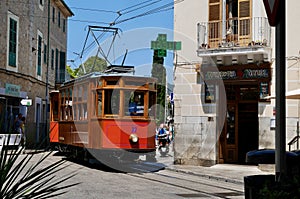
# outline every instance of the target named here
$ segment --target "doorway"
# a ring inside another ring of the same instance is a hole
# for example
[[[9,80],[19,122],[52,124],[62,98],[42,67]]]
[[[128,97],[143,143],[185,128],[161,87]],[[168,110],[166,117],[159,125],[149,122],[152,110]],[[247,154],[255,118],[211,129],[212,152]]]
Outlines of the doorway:
[[[246,153],[249,151],[258,149],[258,133],[259,129],[258,116],[258,86],[254,85],[225,85],[227,100],[227,110],[226,117],[221,135],[219,141],[219,163],[233,163],[244,164],[245,162]]]

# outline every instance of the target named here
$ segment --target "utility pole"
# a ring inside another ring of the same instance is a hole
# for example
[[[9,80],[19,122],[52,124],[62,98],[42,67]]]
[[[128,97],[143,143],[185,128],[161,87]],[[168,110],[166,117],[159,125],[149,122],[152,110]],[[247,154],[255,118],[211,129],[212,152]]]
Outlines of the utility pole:
[[[275,146],[275,152],[276,182],[282,182],[287,174],[286,167],[286,98],[285,94],[286,84],[285,80],[286,72],[286,65],[285,61],[286,53],[286,33],[285,35],[286,27],[286,0],[263,0],[270,25],[274,27],[276,32],[275,39],[275,58],[276,86],[276,113]]]
[[[286,84],[285,80],[286,76],[286,65],[285,61],[286,53],[286,36],[285,32],[286,28],[285,15],[286,11],[285,10],[285,0],[281,0],[279,6],[278,15],[279,21],[276,27],[276,47],[275,45],[276,50],[275,55],[276,53],[276,95],[276,137],[275,141],[276,151],[275,159],[276,167],[276,181],[281,182],[286,174],[286,98],[285,94]]]

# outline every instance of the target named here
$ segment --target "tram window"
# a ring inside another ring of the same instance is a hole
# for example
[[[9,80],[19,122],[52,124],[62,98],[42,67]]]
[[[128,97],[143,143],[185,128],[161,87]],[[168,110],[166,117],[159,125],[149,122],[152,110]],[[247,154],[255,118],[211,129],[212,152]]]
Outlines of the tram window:
[[[76,102],[77,100],[77,91],[76,87],[74,87],[73,96],[73,101]]]
[[[88,113],[87,109],[87,105],[88,104],[84,103],[82,109],[83,107],[83,118],[81,119],[86,120],[87,120],[87,113]]]
[[[126,80],[125,84],[128,86],[128,85],[131,86],[138,86],[145,87],[145,83],[143,82],[134,81]]]
[[[156,92],[149,92],[149,100],[148,105],[149,105],[148,109],[149,111],[149,115],[150,117],[154,117],[156,112]]]
[[[82,87],[83,89],[82,93],[83,91],[83,100],[85,100],[86,102],[87,98],[87,92],[88,94],[87,90],[87,86],[86,85]]]
[[[116,80],[109,80],[109,82],[108,80],[106,84],[109,85],[118,85],[118,81]]]
[[[97,108],[97,116],[100,117],[102,116],[102,90],[98,90],[97,93],[96,97],[98,98],[94,101],[98,104],[96,106]]]
[[[120,91],[118,90],[108,89],[110,90],[105,90],[105,97],[104,104],[105,106],[104,110],[104,114],[113,114],[117,115],[119,114],[120,106]]]
[[[131,97],[126,99],[129,99],[128,112],[130,113],[127,115],[136,116],[143,116],[144,114],[144,92],[132,92],[130,96]]]
[[[78,96],[77,94],[78,98],[78,101],[82,101],[83,91],[82,86],[80,86],[78,90],[78,94],[77,92]]]

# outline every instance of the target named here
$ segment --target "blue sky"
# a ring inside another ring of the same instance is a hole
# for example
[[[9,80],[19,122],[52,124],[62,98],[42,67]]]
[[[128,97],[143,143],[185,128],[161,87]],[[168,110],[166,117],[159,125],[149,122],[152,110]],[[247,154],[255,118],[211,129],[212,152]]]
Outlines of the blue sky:
[[[137,73],[141,72],[147,74],[152,70],[148,68],[152,61],[153,52],[150,48],[151,41],[156,40],[158,34],[167,34],[167,40],[173,40],[173,36],[172,32],[173,28],[173,0],[84,0],[65,0],[65,2],[70,8],[75,15],[68,20],[68,50],[67,54],[68,66],[77,67],[86,59],[90,56],[96,55],[98,49],[98,45],[94,43],[91,49],[82,51],[86,38],[88,38],[87,44],[91,44],[95,41],[91,34],[88,35],[88,26],[98,26],[119,28],[118,35],[113,43],[110,52],[109,49],[113,36],[111,33],[106,33],[99,41],[101,47],[106,55],[108,55],[108,60],[113,64],[121,64],[121,63],[127,48],[128,52],[124,65],[135,65]],[[172,70],[173,54],[170,50],[165,59],[165,65],[168,71]],[[101,34],[103,31],[93,31],[96,36]],[[83,53],[82,60],[80,60],[78,54]],[[116,24],[111,26],[114,21]],[[144,16],[142,15],[150,13]],[[70,60],[74,60],[72,63]]]

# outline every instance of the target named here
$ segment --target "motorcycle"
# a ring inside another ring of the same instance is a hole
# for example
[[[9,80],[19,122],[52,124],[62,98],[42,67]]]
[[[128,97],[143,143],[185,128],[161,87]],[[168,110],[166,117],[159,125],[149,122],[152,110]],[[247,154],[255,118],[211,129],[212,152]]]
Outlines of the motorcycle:
[[[168,134],[166,133],[162,133],[164,134],[159,134],[157,135],[158,143],[158,149],[161,155],[162,156],[166,156],[168,154],[169,150],[169,143]]]

